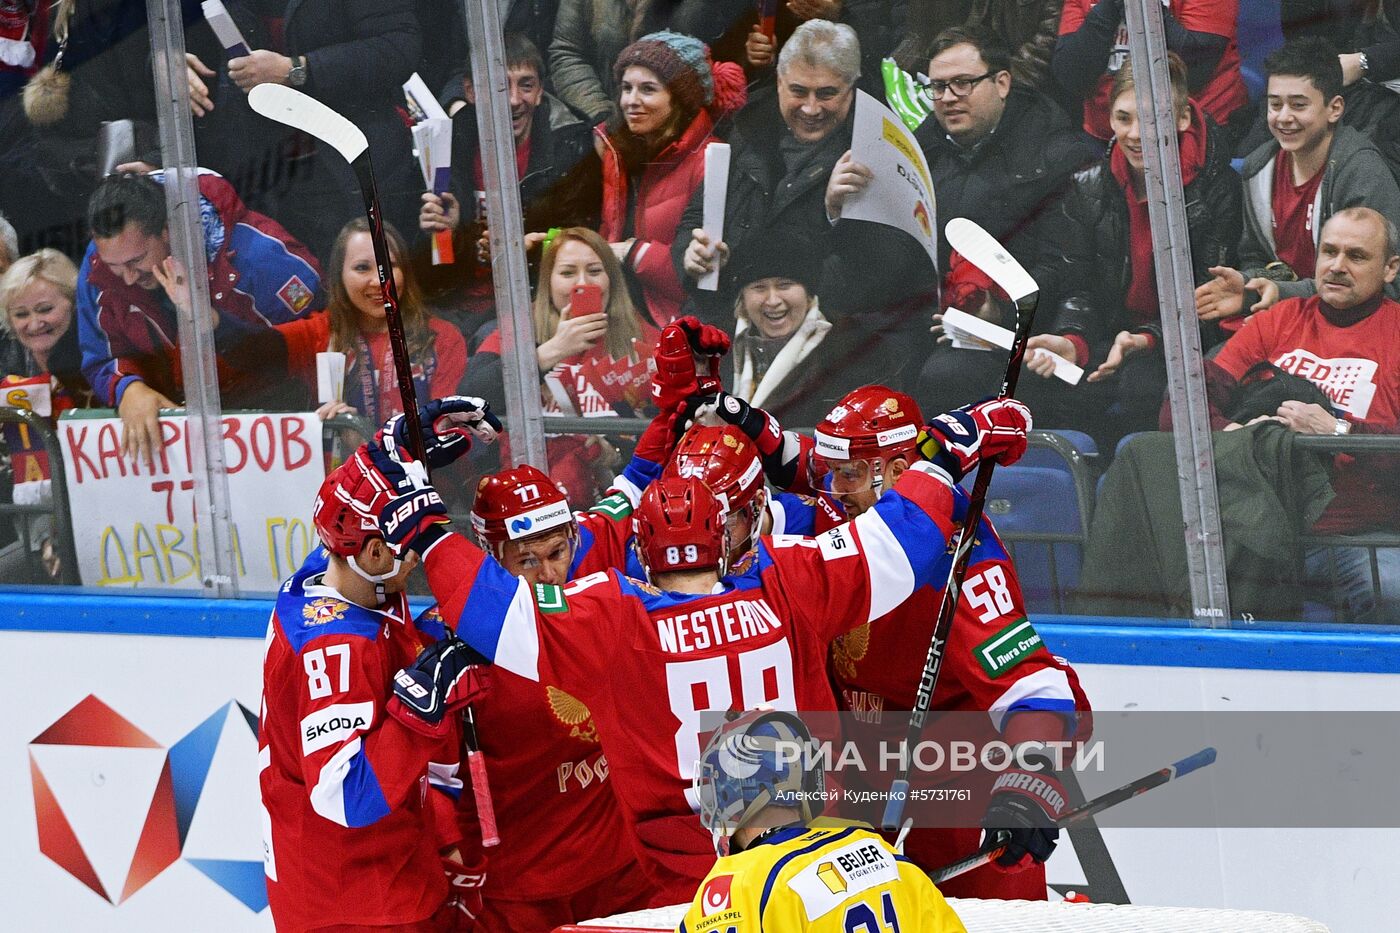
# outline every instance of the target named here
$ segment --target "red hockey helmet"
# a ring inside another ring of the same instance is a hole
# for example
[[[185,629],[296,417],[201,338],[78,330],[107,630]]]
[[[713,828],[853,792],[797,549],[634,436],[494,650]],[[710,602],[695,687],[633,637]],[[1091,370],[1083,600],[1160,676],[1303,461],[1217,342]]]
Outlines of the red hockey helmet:
[[[882,484],[884,467],[891,459],[902,456],[911,461],[917,459],[917,440],[924,421],[917,403],[906,394],[877,385],[858,388],[847,394],[818,425],[814,434],[815,444],[809,466],[809,474],[813,487],[839,494],[850,494],[873,488],[878,490]]]
[[[751,503],[763,487],[762,465],[756,444],[737,426],[727,424],[720,426],[695,425],[687,432],[676,446],[666,473],[689,479],[699,479],[714,493],[728,512],[735,512]]]
[[[671,571],[715,568],[723,575],[727,566],[728,543],[725,525],[726,512],[719,498],[702,482],[677,476],[663,475],[646,489],[634,514],[634,528],[640,555],[649,575]]]
[[[484,546],[495,552],[507,541],[523,539],[565,526],[575,527],[575,521],[565,495],[548,475],[538,468],[527,464],[484,477],[479,483],[471,517],[472,528]]]
[[[352,457],[328,474],[319,489],[313,507],[313,524],[322,543],[330,553],[349,558],[359,554],[366,542],[382,536],[378,522],[378,507],[389,500],[388,490],[383,479],[365,462],[363,451],[358,451]]]

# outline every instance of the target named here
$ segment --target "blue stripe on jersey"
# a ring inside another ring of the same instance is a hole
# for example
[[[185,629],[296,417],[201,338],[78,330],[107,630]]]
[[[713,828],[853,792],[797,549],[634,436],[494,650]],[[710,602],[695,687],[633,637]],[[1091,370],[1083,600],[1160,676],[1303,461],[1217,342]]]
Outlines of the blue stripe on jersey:
[[[784,492],[773,492],[771,496],[776,512],[781,511],[783,528],[773,527],[772,534],[792,534],[804,536],[814,536],[818,509],[814,500],[796,494]]]
[[[446,626],[437,603],[434,603],[414,620],[415,625],[420,632],[435,640],[440,640],[446,637]]]
[[[578,575],[578,570],[585,558],[596,542],[596,538],[593,532],[583,523],[575,523],[579,533],[579,539],[569,571],[568,579],[573,581]]]
[[[918,583],[925,584],[935,581],[938,564],[947,558],[947,545],[943,529],[917,504],[893,491],[884,494],[873,508],[880,516],[906,557]]]
[[[788,862],[795,858],[818,850],[830,844],[838,842],[850,836],[856,831],[856,827],[849,827],[835,835],[823,838],[805,847],[791,851],[778,860],[771,869],[765,882],[760,901],[759,914],[760,924],[773,887],[780,873]]]
[[[457,635],[492,662],[496,660],[501,636],[511,605],[515,599],[521,583],[520,579],[507,571],[492,558],[487,557],[480,565],[457,623]]]
[[[381,614],[325,593],[307,592],[308,586],[315,588],[321,584],[320,575],[327,570],[328,553],[319,545],[308,556],[296,573],[284,583],[276,599],[275,615],[292,650],[299,654],[309,641],[329,634],[358,636],[373,640],[378,638],[384,619]],[[309,615],[306,610],[322,599],[336,601]]]
[[[362,748],[351,760],[342,787],[346,825],[351,828],[358,828],[373,824],[389,814],[390,810],[377,778]]]
[[[979,524],[979,535],[969,560],[969,567],[983,561],[996,560],[1010,560],[1010,555],[997,536],[985,512]],[[952,487],[953,495],[953,520],[960,524],[965,521],[967,511],[970,505],[970,495],[959,484]]]

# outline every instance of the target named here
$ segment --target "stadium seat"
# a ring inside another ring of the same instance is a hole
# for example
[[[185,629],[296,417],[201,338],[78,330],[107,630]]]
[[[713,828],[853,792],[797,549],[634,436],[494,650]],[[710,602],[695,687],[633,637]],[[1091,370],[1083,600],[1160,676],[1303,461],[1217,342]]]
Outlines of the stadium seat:
[[[1000,468],[994,473],[985,510],[1013,555],[1028,611],[1036,613],[1065,611],[1068,596],[1079,580],[1088,517],[1086,513],[1087,504],[1071,471],[1056,467],[1018,466]]]

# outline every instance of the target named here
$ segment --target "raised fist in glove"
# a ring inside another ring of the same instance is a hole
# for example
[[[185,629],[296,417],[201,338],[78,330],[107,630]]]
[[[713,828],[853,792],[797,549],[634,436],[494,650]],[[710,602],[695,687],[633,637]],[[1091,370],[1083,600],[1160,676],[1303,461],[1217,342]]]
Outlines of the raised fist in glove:
[[[446,734],[448,724],[444,722],[447,713],[467,705],[479,691],[479,685],[471,668],[486,662],[485,658],[452,633],[421,651],[413,663],[397,672],[393,682],[394,695],[388,706],[388,713],[415,730],[435,737]]]
[[[1065,789],[1048,766],[1036,771],[1011,768],[999,775],[993,786],[991,799],[981,824],[986,832],[984,846],[1006,845],[1006,852],[992,863],[1003,871],[1015,872],[1046,861],[1056,846],[1059,832],[1056,822],[1067,807]]]
[[[428,468],[435,469],[447,466],[469,452],[473,437],[489,444],[502,432],[502,423],[490,410],[487,402],[481,398],[466,396],[448,396],[431,400],[419,409],[419,418],[423,429],[425,452]],[[390,457],[402,463],[412,459],[408,422],[403,414],[398,414],[388,420],[376,439]]]
[[[376,444],[371,442],[363,446],[361,452],[391,491],[389,500],[379,507],[378,523],[385,540],[398,555],[406,548],[421,552],[443,533],[437,526],[449,523],[450,518],[439,494],[429,482],[423,464],[412,460],[401,462],[392,457]]]
[[[919,449],[925,458],[944,468],[959,480],[981,461],[989,459],[1000,465],[1011,465],[1021,458],[1027,448],[1027,436],[1033,425],[1031,413],[1023,403],[1012,397],[985,401],[936,416],[926,426],[919,439]]]
[[[702,324],[694,316],[685,316],[671,323],[662,330],[654,356],[656,368],[652,383],[652,402],[663,412],[675,411],[689,396],[710,394],[720,389],[719,358],[730,349],[729,335],[718,328]],[[697,372],[696,356],[708,358],[705,374]]]
[[[729,424],[737,426],[754,441],[762,456],[769,456],[778,450],[783,440],[782,428],[776,419],[763,409],[751,405],[742,399],[722,391],[710,395],[695,397],[689,400],[688,415],[696,419],[711,415]]]

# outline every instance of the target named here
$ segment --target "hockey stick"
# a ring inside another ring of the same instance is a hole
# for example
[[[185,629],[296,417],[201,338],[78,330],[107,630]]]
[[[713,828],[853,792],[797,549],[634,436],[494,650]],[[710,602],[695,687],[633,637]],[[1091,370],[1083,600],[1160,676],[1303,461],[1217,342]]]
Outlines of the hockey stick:
[[[374,252],[399,390],[409,431],[410,450],[416,459],[426,464],[424,440],[403,324],[398,305],[398,297],[392,273],[391,257],[384,239],[381,211],[366,135],[349,120],[319,101],[291,87],[268,83],[255,86],[248,94],[249,105],[257,114],[304,132],[333,148],[349,163],[359,182]]]
[[[1018,314],[1018,327],[998,398],[1011,397],[1014,393],[1039,295],[1038,286],[1026,271],[995,239],[976,223],[964,218],[955,218],[945,226],[945,235],[950,245],[1003,289],[1014,303]],[[906,748],[914,748],[930,710],[933,693],[942,667],[945,649],[960,597],[960,589],[981,518],[995,464],[990,460],[982,460],[979,465],[962,531],[941,600],[936,624],[920,680],[906,738]],[[909,788],[910,755],[904,755],[896,780],[892,782],[882,821],[883,828],[890,832],[899,828]]]
[[[1217,754],[1215,747],[1207,747],[1198,752],[1064,812],[1054,824],[1059,828],[1067,828],[1085,821],[1100,812],[1215,762]],[[972,855],[928,873],[934,884],[939,884],[996,860],[1006,851],[1006,845],[998,843],[1002,837],[999,833],[996,841],[992,841],[993,848],[980,850]]]

